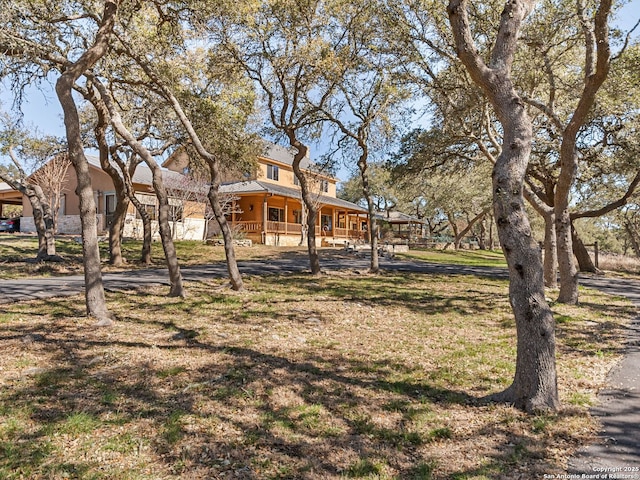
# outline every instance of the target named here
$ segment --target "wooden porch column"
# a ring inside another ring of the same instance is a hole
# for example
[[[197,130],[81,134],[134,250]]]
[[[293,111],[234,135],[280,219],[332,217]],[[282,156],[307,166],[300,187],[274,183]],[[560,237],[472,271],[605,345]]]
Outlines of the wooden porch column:
[[[332,211],[332,237],[336,238],[335,237],[335,232],[337,225],[337,213],[335,208],[333,208]]]
[[[231,221],[232,227],[235,226],[236,218],[236,199],[232,200],[232,210]]]
[[[288,198],[285,197],[284,204],[284,212],[285,230],[285,236],[288,232]]]
[[[268,208],[267,199],[267,195],[265,194],[263,201],[263,231],[266,236],[267,230]]]

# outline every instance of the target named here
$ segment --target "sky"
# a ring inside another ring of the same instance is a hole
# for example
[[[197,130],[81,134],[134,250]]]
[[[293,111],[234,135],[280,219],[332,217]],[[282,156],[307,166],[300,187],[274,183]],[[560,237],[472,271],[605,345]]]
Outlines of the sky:
[[[25,125],[36,126],[39,132],[45,135],[64,136],[64,126],[62,118],[62,110],[53,89],[53,85],[45,83],[38,87],[34,86],[27,89],[25,93],[25,101],[22,107]],[[627,30],[633,27],[640,17],[640,0],[632,0],[619,11],[616,25],[622,29]],[[7,86],[0,82],[0,108],[6,111],[12,107],[13,98]],[[339,180],[346,180],[350,172],[344,168],[338,171]],[[640,37],[640,32],[636,31],[636,37]]]

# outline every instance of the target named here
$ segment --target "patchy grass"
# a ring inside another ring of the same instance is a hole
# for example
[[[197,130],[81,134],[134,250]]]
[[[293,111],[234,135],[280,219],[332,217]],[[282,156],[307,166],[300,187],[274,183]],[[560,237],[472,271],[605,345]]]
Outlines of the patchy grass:
[[[189,478],[294,479],[367,478],[371,479],[528,478],[565,471],[567,456],[593,437],[598,427],[587,411],[605,376],[622,351],[623,325],[634,313],[624,300],[583,289],[581,306],[554,305],[555,313],[564,320],[558,324],[558,366],[560,395],[565,408],[557,414],[529,416],[504,405],[482,405],[479,398],[508,386],[514,371],[515,331],[504,281],[466,276],[372,275],[338,272],[316,278],[303,275],[247,277],[247,292],[222,291],[223,279],[188,285],[189,297],[184,300],[162,296],[163,288],[107,295],[118,322],[112,329],[95,329],[85,316],[81,297],[14,303],[0,308],[0,478],[155,479]]]
[[[56,239],[56,251],[65,261],[61,263],[34,263],[37,252],[37,239],[34,235],[0,234],[0,279],[7,279],[23,277],[82,274],[82,246],[72,237],[60,237]],[[206,244],[198,241],[176,241],[175,244],[178,258],[181,265],[198,265],[224,261],[224,247]],[[100,242],[100,249],[103,262],[103,271],[110,271],[138,269],[148,266],[139,262],[142,241],[127,240],[122,243],[123,256],[128,260],[124,267],[116,268],[108,265],[108,242]],[[293,248],[289,249],[257,245],[252,247],[236,247],[236,255],[239,260],[266,259],[300,254],[302,249]],[[152,267],[165,267],[165,262],[161,242],[152,242]]]
[[[486,266],[507,267],[506,261],[501,251],[475,250],[446,250],[424,249],[415,249],[406,253],[396,254],[400,258],[415,259],[433,263],[462,265],[471,266]]]

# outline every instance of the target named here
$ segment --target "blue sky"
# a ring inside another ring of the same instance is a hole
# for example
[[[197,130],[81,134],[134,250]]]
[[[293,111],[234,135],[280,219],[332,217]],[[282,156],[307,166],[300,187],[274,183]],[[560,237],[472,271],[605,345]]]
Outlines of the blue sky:
[[[36,127],[43,134],[59,136],[64,136],[64,127],[62,117],[62,111],[52,86],[45,83],[39,87],[30,87],[25,93],[25,101],[22,107],[25,123]],[[629,29],[640,19],[640,0],[632,0],[621,9],[616,24],[624,30]],[[11,109],[13,98],[5,85],[0,84],[0,107],[4,110]],[[344,181],[349,173],[344,169],[338,172],[339,177]],[[640,32],[636,31],[636,37],[640,36]]]

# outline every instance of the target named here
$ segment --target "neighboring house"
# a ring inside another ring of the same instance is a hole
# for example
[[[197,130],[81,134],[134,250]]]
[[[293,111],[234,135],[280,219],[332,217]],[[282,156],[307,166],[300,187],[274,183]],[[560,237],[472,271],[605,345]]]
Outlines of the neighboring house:
[[[174,238],[183,239],[201,240],[204,234],[205,218],[205,205],[170,196],[169,203],[171,208],[170,217]],[[98,234],[107,233],[116,205],[116,198],[114,186],[110,176],[101,169],[98,157],[87,155],[96,204]],[[57,233],[62,234],[79,235],[81,231],[79,212],[79,201],[75,191],[77,182],[74,169],[69,169],[62,193],[57,225]],[[158,202],[153,190],[151,170],[144,164],[140,164],[137,168],[132,180],[136,197],[147,209],[152,219],[152,230],[155,236],[158,232],[157,209]],[[134,206],[130,203],[125,221],[124,236],[131,238],[143,238],[143,224]],[[27,198],[22,198],[23,214],[21,222],[21,232],[35,232],[32,207]],[[181,185],[184,176],[165,169],[163,173],[165,184]]]
[[[294,246],[299,244],[304,220],[301,196],[301,190],[292,168],[293,154],[290,149],[269,143],[265,152],[258,157],[258,167],[255,173],[246,174],[243,179],[230,180],[221,186],[220,193],[233,196],[234,206],[229,217],[233,230],[256,243],[279,246]],[[336,198],[336,178],[319,171],[308,158],[303,160],[301,167],[307,174],[311,182],[313,193],[317,200],[318,210],[318,218],[316,226],[316,239],[318,246],[343,244],[347,241],[357,241],[365,239],[367,232],[367,219],[366,210],[350,202]],[[168,159],[163,166],[177,172],[188,172],[188,157],[184,154],[177,154]]]

